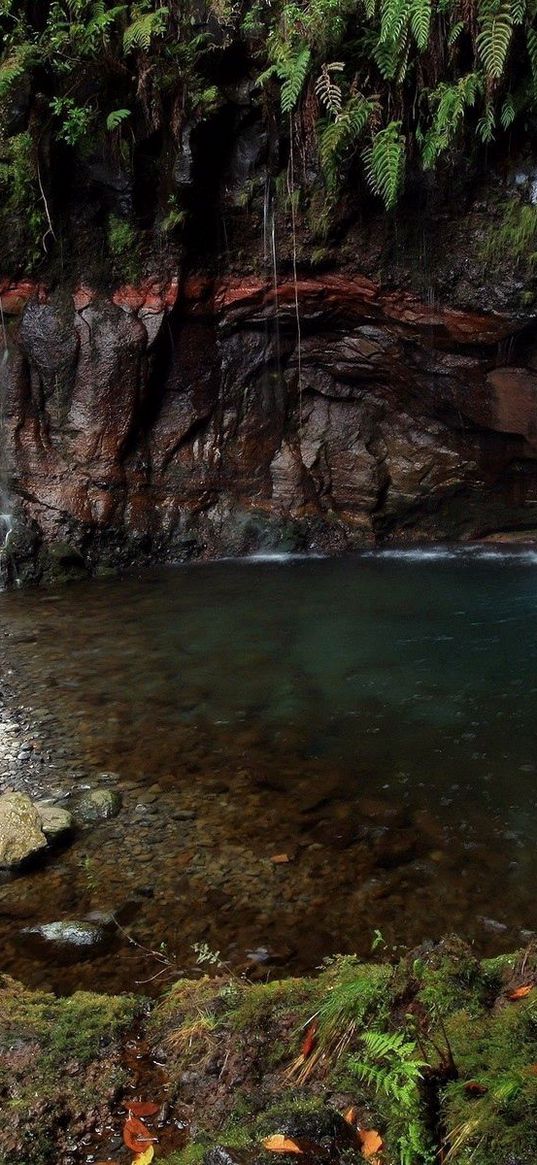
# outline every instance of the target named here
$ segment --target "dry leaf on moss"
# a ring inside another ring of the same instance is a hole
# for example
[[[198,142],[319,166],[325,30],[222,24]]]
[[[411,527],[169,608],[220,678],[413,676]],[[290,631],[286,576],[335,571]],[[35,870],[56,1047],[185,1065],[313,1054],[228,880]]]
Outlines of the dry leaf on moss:
[[[516,1001],[523,998],[527,997],[533,989],[533,984],[521,986],[509,993],[508,998],[511,1001]]]
[[[383,1141],[379,1134],[376,1130],[372,1130],[358,1129],[357,1132],[360,1143],[362,1156],[367,1160],[373,1159],[383,1146]]]

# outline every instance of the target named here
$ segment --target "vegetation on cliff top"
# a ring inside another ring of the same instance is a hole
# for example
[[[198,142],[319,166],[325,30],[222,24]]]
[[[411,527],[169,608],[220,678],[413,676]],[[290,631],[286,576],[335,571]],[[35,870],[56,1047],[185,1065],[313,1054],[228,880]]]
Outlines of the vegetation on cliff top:
[[[129,3],[103,0],[0,0],[0,185],[4,200],[4,221],[12,220],[15,239],[30,264],[53,250],[61,232],[63,188],[73,186],[72,203],[93,166],[108,167],[116,176],[116,206],[100,206],[102,236],[117,242],[116,210],[143,230],[150,219],[164,243],[184,223],[188,213],[180,173],[190,160],[192,133],[226,107],[231,82],[247,85],[250,107],[257,110],[269,136],[277,134],[277,165],[290,200],[303,188],[329,207],[342,183],[367,188],[391,209],[404,189],[405,171],[431,171],[487,149],[493,142],[530,142],[537,109],[537,0],[250,0],[169,0],[135,0]],[[136,238],[129,236],[129,252],[136,250]]]

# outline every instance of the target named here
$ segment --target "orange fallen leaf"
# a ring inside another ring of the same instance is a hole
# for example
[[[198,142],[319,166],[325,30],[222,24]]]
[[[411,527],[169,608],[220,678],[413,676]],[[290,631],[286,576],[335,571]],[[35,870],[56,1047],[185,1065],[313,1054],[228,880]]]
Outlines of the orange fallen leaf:
[[[356,1106],[352,1106],[343,1113],[343,1118],[351,1127],[356,1128],[357,1119],[358,1115],[358,1110]]]
[[[528,985],[524,985],[519,987],[510,993],[509,992],[508,999],[511,1001],[516,1001],[520,999],[525,998],[533,989],[533,983]]]
[[[153,1137],[145,1124],[134,1116],[132,1116],[125,1121],[123,1129],[123,1139],[128,1148],[139,1154],[144,1152],[157,1138]]]
[[[262,1141],[264,1148],[272,1152],[299,1154],[303,1154],[303,1149],[299,1146],[297,1142],[281,1134],[276,1134],[267,1138]]]
[[[382,1149],[383,1145],[382,1139],[376,1130],[357,1129],[358,1135],[360,1143],[362,1156],[366,1159],[372,1159]]]
[[[537,1075],[537,1064],[533,1064],[528,1066],[527,1071],[531,1073],[533,1075]]]
[[[311,1053],[315,1045],[317,1028],[318,1027],[316,1019],[307,1028],[301,1050],[303,1056],[305,1060]]]
[[[281,853],[272,856],[270,860],[274,864],[285,864],[290,862],[290,856],[286,853]]]
[[[138,1117],[150,1117],[156,1115],[160,1110],[161,1105],[150,1102],[134,1101],[125,1104],[125,1106],[132,1115]]]

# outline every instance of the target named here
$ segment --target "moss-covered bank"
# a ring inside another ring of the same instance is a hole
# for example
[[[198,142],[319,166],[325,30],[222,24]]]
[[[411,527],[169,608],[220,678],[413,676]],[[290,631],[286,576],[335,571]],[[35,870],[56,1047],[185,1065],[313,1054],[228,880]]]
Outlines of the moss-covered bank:
[[[537,1157],[537,946],[509,957],[479,962],[465,945],[453,939],[415,953],[396,966],[359,963],[348,957],[331,960],[315,978],[252,984],[226,975],[176,983],[155,1005],[126,997],[113,998],[80,994],[64,999],[29,991],[8,979],[2,982],[0,1016],[0,1162],[21,1165],[67,1165],[99,1160],[130,1161],[132,1156],[121,1144],[121,1125],[130,1096],[162,1102],[161,1114],[153,1120],[157,1159],[169,1165],[192,1165],[196,1162],[253,1161],[266,1165],[275,1158],[261,1144],[272,1133],[295,1138],[308,1161],[362,1161],[360,1129],[378,1129],[384,1145],[376,1157],[385,1165],[423,1165],[437,1161],[483,1165],[530,1165]],[[125,1050],[142,1035],[147,1049],[146,1079],[138,1066],[135,1079]],[[161,1084],[155,1085],[154,1061],[160,1064]],[[353,1126],[342,1117],[353,1108]]]

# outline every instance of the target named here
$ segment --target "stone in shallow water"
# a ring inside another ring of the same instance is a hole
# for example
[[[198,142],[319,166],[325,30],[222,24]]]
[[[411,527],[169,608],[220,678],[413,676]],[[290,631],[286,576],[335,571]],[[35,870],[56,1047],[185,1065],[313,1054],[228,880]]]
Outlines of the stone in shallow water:
[[[117,816],[121,808],[121,798],[118,793],[110,789],[95,789],[84,793],[78,800],[72,810],[77,821],[84,824],[90,824]]]
[[[42,825],[42,829],[48,840],[54,840],[69,832],[73,827],[73,818],[70,812],[58,806],[37,802],[36,807],[40,816]]]
[[[26,793],[11,792],[0,795],[0,868],[15,868],[27,859],[46,847],[47,841],[42,829],[40,814]]]
[[[100,920],[63,920],[24,928],[19,935],[19,942],[33,950],[36,955],[46,957],[55,952],[63,958],[75,960],[103,952],[109,945],[113,935],[113,929],[105,916]]]

